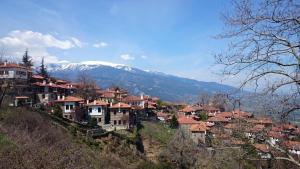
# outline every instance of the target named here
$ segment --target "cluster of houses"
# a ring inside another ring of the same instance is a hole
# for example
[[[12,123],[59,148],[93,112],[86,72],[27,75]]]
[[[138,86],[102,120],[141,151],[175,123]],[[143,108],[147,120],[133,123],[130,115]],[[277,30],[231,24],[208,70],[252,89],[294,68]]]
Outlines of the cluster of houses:
[[[9,94],[13,97],[10,106],[21,106],[25,105],[32,106],[52,106],[56,105],[61,108],[63,118],[80,122],[93,118],[96,120],[98,125],[107,130],[129,129],[139,121],[144,119],[148,119],[153,117],[165,122],[171,120],[172,114],[157,110],[157,102],[160,98],[142,95],[138,96],[129,95],[127,91],[118,87],[114,87],[106,89],[95,89],[96,97],[92,99],[85,99],[75,96],[79,88],[80,84],[68,82],[64,80],[46,77],[37,74],[33,74],[31,68],[20,64],[3,62],[5,63],[0,63],[0,85],[10,84],[15,87],[13,93]],[[248,143],[252,144],[256,149],[261,158],[271,158],[271,153],[274,147],[279,147],[285,149],[293,154],[300,155],[300,128],[291,124],[278,123],[270,118],[264,117],[254,117],[251,113],[239,110],[235,110],[230,112],[223,112],[219,109],[209,105],[186,105],[176,113],[176,115],[179,125],[190,137],[196,144],[207,144],[209,138],[218,138],[220,145],[242,145]],[[198,113],[204,113],[206,117],[204,120]]]
[[[75,96],[80,85],[80,84],[68,82],[67,81],[54,78],[46,77],[36,74],[32,74],[32,69],[21,64],[11,63],[3,62],[5,63],[0,64],[0,74],[1,84],[8,83],[13,84],[15,89],[19,91],[14,91],[8,96],[13,96],[10,103],[11,106],[47,106],[51,107],[58,105],[62,111],[63,118],[80,122],[95,118],[98,125],[108,130],[128,129],[136,124],[140,120],[144,118],[150,118],[154,115],[154,111],[156,108],[156,101],[160,99],[156,97],[145,96],[143,93],[139,96],[130,95],[127,91],[119,87],[115,87],[104,89],[95,88],[96,97],[92,99],[85,99]]]
[[[236,110],[228,112],[221,112],[221,110],[212,106],[205,105],[201,106],[197,105],[187,105],[176,114],[179,125],[185,132],[196,144],[203,145],[208,145],[208,138],[212,138],[219,141],[218,143],[214,143],[216,147],[221,146],[241,146],[247,144],[251,144],[257,151],[261,158],[265,158],[266,159],[271,158],[272,151],[276,151],[276,147],[286,150],[292,154],[296,155],[300,155],[300,128],[294,125],[287,123],[279,123],[268,117],[254,117],[251,113],[239,110]],[[157,114],[159,120],[167,121],[171,119],[170,115],[161,112]],[[205,113],[207,119],[201,119],[198,113]]]

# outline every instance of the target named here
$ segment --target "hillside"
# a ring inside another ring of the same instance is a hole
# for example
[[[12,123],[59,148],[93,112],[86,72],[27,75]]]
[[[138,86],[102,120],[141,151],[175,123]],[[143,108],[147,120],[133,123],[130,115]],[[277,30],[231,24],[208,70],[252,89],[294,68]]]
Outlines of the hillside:
[[[112,85],[117,85],[123,87],[127,89],[134,94],[138,94],[142,92],[150,95],[157,96],[164,100],[171,101],[192,101],[196,99],[199,94],[203,92],[210,93],[222,92],[229,93],[233,93],[237,91],[237,89],[231,86],[221,84],[213,82],[206,82],[194,80],[166,74],[158,72],[146,71],[139,69],[130,67],[125,65],[109,63],[105,62],[93,61],[88,61],[86,62],[78,63],[58,64],[54,64],[48,65],[48,69],[52,76],[59,77],[64,79],[75,80],[79,73],[83,72],[94,78],[99,86],[104,88],[108,87]]]
[[[134,146],[129,144],[125,141],[111,136],[107,137],[104,141],[99,140],[96,145],[95,143],[91,144],[79,136],[75,136],[74,133],[63,127],[55,123],[48,118],[37,112],[24,109],[5,109],[1,108],[0,113],[0,168],[6,169],[13,168],[37,168],[41,169],[45,168],[50,169],[68,168],[73,169],[86,168],[97,169],[106,168],[104,169],[127,168],[139,168],[140,163],[146,162],[142,154],[137,151]]]

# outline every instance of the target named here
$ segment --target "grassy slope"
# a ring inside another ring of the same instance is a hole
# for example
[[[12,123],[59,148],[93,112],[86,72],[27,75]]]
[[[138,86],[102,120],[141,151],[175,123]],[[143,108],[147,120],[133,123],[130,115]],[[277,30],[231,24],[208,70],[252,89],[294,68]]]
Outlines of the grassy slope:
[[[175,129],[171,129],[167,126],[161,123],[145,122],[143,122],[143,127],[141,131],[142,138],[143,137],[149,137],[160,143],[160,144],[164,146],[167,145],[172,138],[176,130]]]
[[[79,168],[137,168],[138,164],[143,161],[140,155],[133,150],[134,146],[129,145],[124,141],[117,138],[107,138],[106,143],[102,142],[101,144],[91,145],[87,144],[83,139],[77,136],[72,136],[71,132],[60,126],[54,125],[50,119],[40,115],[41,114],[23,109],[0,109],[0,168],[6,169],[13,168],[59,168],[70,168],[74,169]]]

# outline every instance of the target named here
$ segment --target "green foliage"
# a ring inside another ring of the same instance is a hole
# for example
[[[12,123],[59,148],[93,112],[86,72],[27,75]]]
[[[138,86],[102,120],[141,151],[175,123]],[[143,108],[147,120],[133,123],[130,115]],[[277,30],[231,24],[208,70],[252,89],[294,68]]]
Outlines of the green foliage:
[[[257,157],[257,152],[254,146],[250,144],[246,143],[248,144],[246,144],[242,146],[243,150],[248,154],[246,155],[253,157]]]
[[[175,115],[173,115],[170,123],[170,128],[174,129],[178,128],[179,124],[177,119]]]
[[[33,64],[32,65],[32,60],[30,56],[28,54],[28,50],[26,50],[22,58],[22,61],[25,66],[31,67]]]
[[[53,108],[53,115],[60,118],[63,118],[63,112],[60,106],[59,105],[55,105]]]
[[[245,137],[243,133],[238,131],[233,131],[232,136],[232,137],[240,139],[245,139]]]
[[[11,143],[9,140],[4,134],[0,133],[0,147],[7,145]]]
[[[158,100],[156,101],[157,109],[161,109],[163,105],[163,102],[160,100]]]
[[[208,119],[208,115],[204,112],[201,112],[197,114],[199,116],[200,120],[207,120]]]
[[[45,77],[48,77],[48,73],[45,66],[44,62],[44,58],[43,57],[41,63],[40,67],[39,74]]]
[[[137,133],[135,138],[135,142],[137,150],[141,152],[142,153],[144,153],[144,147],[141,135],[138,133]]]
[[[88,122],[88,126],[93,127],[97,126],[97,119],[95,118],[90,118]]]
[[[159,142],[164,145],[168,144],[172,138],[174,134],[176,131],[176,129],[172,129],[167,126],[160,123],[146,122],[147,121],[143,122],[143,128],[140,132],[140,134],[144,137],[149,137]]]

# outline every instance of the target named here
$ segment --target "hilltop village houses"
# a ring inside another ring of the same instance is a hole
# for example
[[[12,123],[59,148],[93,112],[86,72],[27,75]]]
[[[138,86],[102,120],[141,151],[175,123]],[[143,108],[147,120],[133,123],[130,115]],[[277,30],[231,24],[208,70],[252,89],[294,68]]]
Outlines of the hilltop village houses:
[[[158,107],[157,102],[160,98],[148,96],[141,94],[137,96],[130,95],[126,90],[119,87],[113,87],[105,89],[95,88],[95,97],[92,99],[79,97],[77,94],[81,84],[50,77],[46,77],[39,74],[33,74],[31,67],[20,64],[4,62],[0,64],[0,79],[1,86],[13,87],[13,91],[9,90],[6,96],[7,104],[11,106],[28,106],[39,107],[43,106],[50,107],[58,106],[62,110],[62,118],[81,123],[90,119],[95,119],[98,126],[106,130],[120,130],[129,129],[135,126],[139,121],[146,120],[155,120],[164,123],[170,123],[172,116],[176,117],[180,128],[197,145],[213,146],[213,139],[219,139],[218,146],[241,146],[247,144],[251,144],[256,150],[259,156],[264,159],[270,159],[275,147],[280,147],[286,150],[293,155],[300,155],[300,142],[298,141],[300,137],[300,130],[297,126],[287,123],[280,123],[275,121],[269,117],[256,117],[251,113],[240,110],[224,111],[212,105],[201,105],[197,104],[193,105],[179,104],[182,108],[172,113],[165,110],[167,108],[163,106]],[[201,113],[204,114],[201,118]]]
[[[13,86],[14,90],[7,94],[6,97],[9,102],[8,104],[12,106],[34,106],[38,107],[43,106],[50,106],[58,105],[61,109],[63,118],[79,122],[93,118],[95,118],[98,125],[108,130],[128,129],[132,127],[142,118],[147,118],[156,114],[152,113],[156,108],[156,100],[149,96],[145,96],[142,92],[139,96],[128,95],[130,94],[124,89],[117,87],[113,87],[106,89],[95,88],[96,96],[93,100],[80,98],[77,94],[77,91],[80,84],[74,83],[59,79],[50,77],[46,77],[39,74],[32,74],[32,68],[22,64],[3,62],[5,63],[0,63],[0,73],[1,85],[8,85]]]

